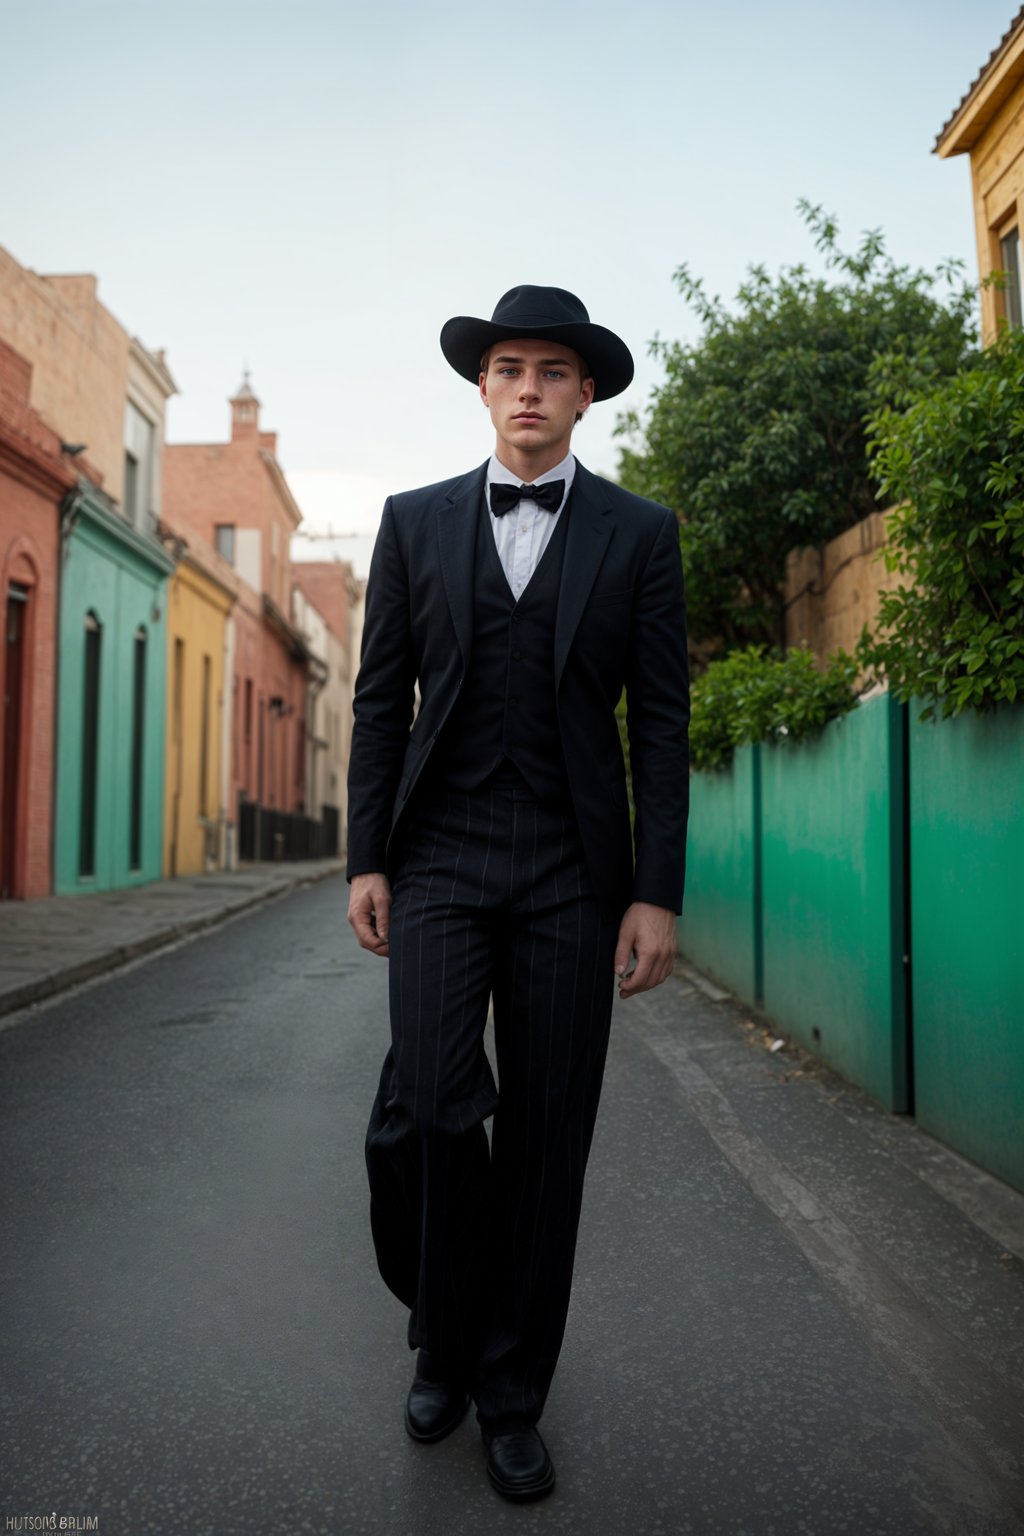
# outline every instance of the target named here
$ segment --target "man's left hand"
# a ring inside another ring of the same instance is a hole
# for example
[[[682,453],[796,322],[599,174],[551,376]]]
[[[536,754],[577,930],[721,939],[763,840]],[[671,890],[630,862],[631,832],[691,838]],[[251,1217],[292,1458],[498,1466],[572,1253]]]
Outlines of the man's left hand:
[[[625,998],[658,986],[672,973],[676,951],[676,915],[668,909],[642,902],[634,902],[626,911],[620,927],[614,962],[615,975],[620,978],[619,996]],[[626,971],[632,954],[636,956],[636,966],[627,976]]]

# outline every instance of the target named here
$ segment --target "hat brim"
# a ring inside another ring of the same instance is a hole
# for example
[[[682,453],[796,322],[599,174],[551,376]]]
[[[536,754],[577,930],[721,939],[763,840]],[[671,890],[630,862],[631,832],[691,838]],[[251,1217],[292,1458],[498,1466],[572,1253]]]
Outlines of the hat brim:
[[[570,323],[547,326],[534,325],[515,327],[467,316],[457,316],[446,322],[440,333],[440,345],[446,359],[454,370],[471,383],[479,383],[481,355],[498,342],[513,338],[548,339],[572,348],[584,359],[594,380],[594,401],[615,397],[628,387],[634,377],[634,363],[630,351],[619,337],[605,327],[592,323]]]

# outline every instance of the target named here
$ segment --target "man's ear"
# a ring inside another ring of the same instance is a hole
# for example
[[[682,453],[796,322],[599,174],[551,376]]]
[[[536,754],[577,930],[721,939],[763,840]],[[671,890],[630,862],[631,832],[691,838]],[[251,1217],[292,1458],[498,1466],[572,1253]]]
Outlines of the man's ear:
[[[479,391],[481,399],[485,406],[489,404],[486,391],[486,372],[481,372],[479,376]]]

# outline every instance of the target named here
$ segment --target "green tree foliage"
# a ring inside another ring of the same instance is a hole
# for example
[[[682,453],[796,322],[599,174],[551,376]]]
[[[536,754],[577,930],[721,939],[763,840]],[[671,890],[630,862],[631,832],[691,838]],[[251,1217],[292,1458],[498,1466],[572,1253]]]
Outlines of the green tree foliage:
[[[761,267],[751,267],[732,314],[683,266],[674,275],[679,292],[700,318],[704,332],[695,344],[653,342],[651,351],[664,363],[665,382],[655,390],[643,422],[635,413],[620,418],[618,431],[634,442],[621,453],[621,483],[674,509],[680,514],[691,639],[697,642],[784,644],[784,599],[781,589],[789,550],[826,541],[880,505],[869,467],[864,419],[873,402],[869,377],[876,356],[896,352],[918,380],[949,375],[961,363],[973,338],[973,298],[951,264],[932,273],[894,265],[878,233],[867,234],[855,255],[841,253],[834,222],[804,202],[800,208],[833,277],[815,278],[801,265],[785,268],[775,280]],[[945,302],[932,291],[939,276],[949,283]]]
[[[1006,329],[997,343],[954,377],[923,388],[897,356],[879,362],[875,373],[882,400],[869,422],[875,473],[887,504],[900,503],[890,518],[885,563],[911,580],[881,597],[880,624],[873,639],[865,632],[857,651],[863,663],[885,671],[892,691],[903,701],[916,695],[930,701],[922,719],[940,709],[944,718],[972,708],[978,712],[1024,695],[1024,332]]]
[[[798,740],[814,735],[830,720],[853,709],[857,699],[855,685],[857,662],[843,650],[832,653],[824,670],[818,669],[812,652],[802,647],[792,648],[784,657],[753,644],[712,662],[692,685],[690,735],[691,763],[695,769],[716,769],[730,762],[735,747],[748,742]]]

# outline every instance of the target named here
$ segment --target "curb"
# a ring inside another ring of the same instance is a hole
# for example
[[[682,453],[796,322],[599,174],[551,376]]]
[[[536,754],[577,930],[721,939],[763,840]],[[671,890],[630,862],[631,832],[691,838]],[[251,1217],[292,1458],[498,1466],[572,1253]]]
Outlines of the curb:
[[[51,973],[0,993],[0,1018],[46,1000],[96,977],[223,922],[270,900],[289,893],[303,885],[317,883],[343,871],[343,864],[336,863],[322,870],[306,871],[301,875],[266,887],[218,909],[158,930],[129,944],[116,947],[62,970]]]

